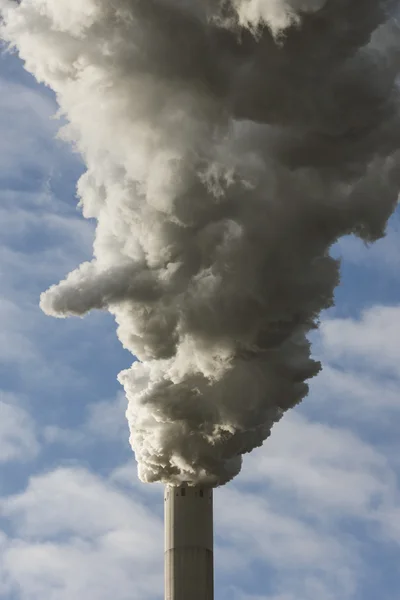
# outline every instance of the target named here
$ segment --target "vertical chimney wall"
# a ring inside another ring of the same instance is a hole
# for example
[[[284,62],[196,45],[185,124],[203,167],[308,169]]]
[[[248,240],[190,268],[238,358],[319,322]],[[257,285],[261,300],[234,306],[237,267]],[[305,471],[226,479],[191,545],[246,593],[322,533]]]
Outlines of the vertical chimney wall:
[[[166,486],[164,499],[165,511],[165,600],[213,600],[214,596],[213,565],[213,493],[211,488],[200,486],[189,486],[185,484],[179,486]]]

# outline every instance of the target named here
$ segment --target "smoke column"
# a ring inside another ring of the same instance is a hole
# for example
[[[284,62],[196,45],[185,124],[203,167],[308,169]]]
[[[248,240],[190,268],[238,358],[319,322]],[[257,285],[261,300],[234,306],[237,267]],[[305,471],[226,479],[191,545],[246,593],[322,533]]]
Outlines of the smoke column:
[[[307,380],[317,374],[321,366],[311,358],[307,334],[318,325],[320,311],[331,306],[340,266],[328,253],[338,237],[352,233],[369,243],[383,236],[388,218],[396,207],[400,182],[398,141],[400,134],[398,74],[400,63],[398,2],[385,0],[77,0],[0,0],[2,38],[18,51],[28,71],[55,91],[59,105],[69,124],[60,133],[83,156],[88,169],[77,184],[83,216],[98,220],[92,261],[83,264],[41,296],[41,308],[57,318],[84,314],[93,309],[109,310],[116,318],[119,340],[138,360],[118,377],[126,391],[131,438],[142,480],[215,486],[228,481],[240,471],[242,455],[261,445],[284,413],[307,395]]]

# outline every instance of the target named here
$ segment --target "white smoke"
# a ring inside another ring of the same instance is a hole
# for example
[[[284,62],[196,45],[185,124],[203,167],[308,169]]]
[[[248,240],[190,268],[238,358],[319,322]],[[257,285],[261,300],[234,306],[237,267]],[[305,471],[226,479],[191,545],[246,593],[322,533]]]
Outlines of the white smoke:
[[[240,27],[246,27],[256,33],[266,25],[275,37],[279,37],[281,33],[291,26],[300,25],[303,14],[317,12],[326,4],[327,0],[211,0],[214,4],[214,8],[219,6],[221,13],[217,13],[217,18],[225,15],[225,23],[232,25],[236,22]]]
[[[394,12],[398,3],[390,0],[127,0],[1,0],[3,38],[16,48],[31,73],[56,91],[58,102],[69,123],[61,132],[85,158],[87,171],[78,184],[83,215],[98,221],[93,258],[42,295],[41,307],[54,316],[81,315],[94,308],[107,309],[116,316],[120,341],[140,360],[119,375],[129,401],[127,414],[141,478],[146,481],[224,483],[240,471],[241,455],[264,443],[274,423],[308,394],[306,380],[318,372],[320,365],[311,359],[307,333],[317,325],[319,312],[332,304],[340,266],[328,253],[336,238],[352,232],[369,242],[383,235],[388,218],[396,206],[400,182],[398,73],[400,64],[399,30]]]

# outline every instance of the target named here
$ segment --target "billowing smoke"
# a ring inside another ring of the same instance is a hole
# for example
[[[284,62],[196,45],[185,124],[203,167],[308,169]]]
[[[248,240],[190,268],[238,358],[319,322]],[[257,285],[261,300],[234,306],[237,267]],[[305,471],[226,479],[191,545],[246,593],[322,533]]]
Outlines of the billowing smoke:
[[[88,170],[77,184],[83,215],[98,220],[93,258],[42,295],[41,305],[45,313],[56,316],[81,315],[94,308],[108,310],[116,317],[120,342],[139,360],[118,376],[130,401],[127,414],[141,478],[145,481],[224,483],[240,471],[241,455],[262,444],[285,411],[299,403],[308,392],[306,381],[321,369],[311,357],[307,334],[317,326],[320,311],[332,305],[334,289],[339,281],[339,263],[328,254],[333,243],[342,235],[353,233],[369,242],[383,236],[387,220],[396,206],[400,181],[400,132],[398,74],[400,63],[399,27],[396,18],[397,2],[384,0],[129,0],[0,0],[3,17],[2,36],[17,49],[31,74],[54,89],[62,112],[70,123],[61,132],[84,157]]]

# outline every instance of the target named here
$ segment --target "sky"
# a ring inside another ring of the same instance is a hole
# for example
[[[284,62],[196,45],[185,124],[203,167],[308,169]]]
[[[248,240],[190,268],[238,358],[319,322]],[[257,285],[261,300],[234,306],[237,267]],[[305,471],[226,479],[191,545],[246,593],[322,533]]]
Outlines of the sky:
[[[111,315],[99,312],[80,319],[55,320],[44,315],[38,307],[39,294],[91,255],[94,225],[80,216],[74,187],[84,168],[78,156],[56,136],[60,123],[53,94],[26,73],[17,57],[3,52],[0,61],[0,323],[0,597],[5,600],[76,600],[161,600],[163,596],[163,486],[143,484],[138,480],[125,417],[126,401],[116,378],[119,371],[131,365],[132,357],[120,347]],[[399,450],[400,316],[398,269],[400,262],[399,214],[390,220],[387,237],[370,248],[353,238],[341,239],[332,252],[342,258],[342,282],[336,293],[336,307],[323,314],[320,331],[313,334],[314,354],[325,367],[312,382],[309,397],[278,424],[264,447],[245,457],[242,473],[231,483],[215,491],[215,597],[219,600],[350,600],[397,599],[400,580],[398,565],[400,534]]]

